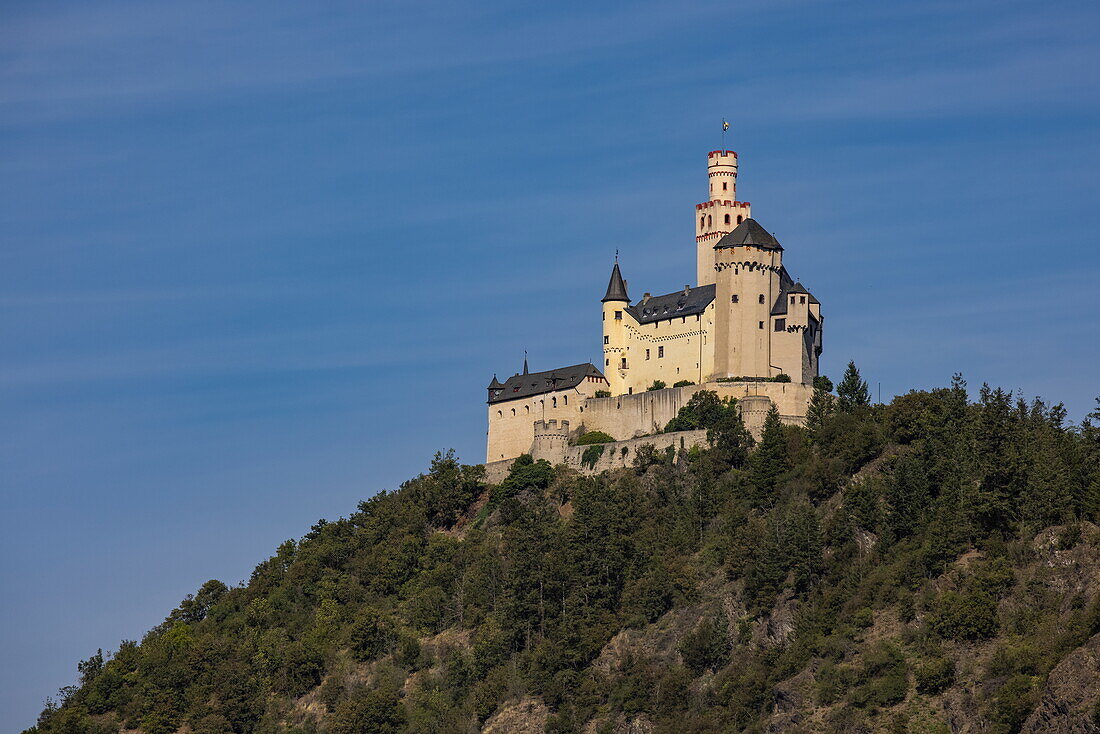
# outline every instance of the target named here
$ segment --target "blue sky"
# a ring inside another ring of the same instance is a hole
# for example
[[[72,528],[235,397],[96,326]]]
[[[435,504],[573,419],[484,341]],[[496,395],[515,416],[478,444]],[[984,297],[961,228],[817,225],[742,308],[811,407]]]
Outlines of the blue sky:
[[[599,359],[599,304],[616,248],[634,294],[673,291],[694,278],[693,204],[706,197],[705,152],[720,145],[720,119],[732,121],[727,144],[741,154],[740,196],[786,247],[787,267],[821,299],[826,317],[824,369],[836,378],[851,358],[883,395],[945,384],[952,373],[1065,402],[1074,421],[1082,418],[1099,393],[1100,331],[1097,327],[1100,136],[1100,7],[1094,2],[916,2],[458,3],[118,2],[0,3],[0,660],[0,729],[29,727],[46,696],[74,679],[76,660],[141,635],[209,577],[237,583],[281,542],[424,469],[433,451],[453,446],[470,463],[483,458],[485,383],[518,370],[526,348],[534,370]]]

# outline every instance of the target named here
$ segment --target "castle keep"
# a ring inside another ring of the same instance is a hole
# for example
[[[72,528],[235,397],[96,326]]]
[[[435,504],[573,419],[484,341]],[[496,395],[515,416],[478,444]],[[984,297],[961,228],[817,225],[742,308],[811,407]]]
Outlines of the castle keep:
[[[524,361],[523,370],[501,383],[495,376],[488,387],[488,436],[486,461],[491,473],[522,453],[579,467],[580,450],[570,444],[582,431],[603,431],[624,444],[612,446],[611,455],[628,464],[631,445],[638,443],[685,447],[706,440],[703,431],[656,435],[698,389],[707,389],[738,400],[747,426],[756,433],[773,403],[785,421],[798,424],[804,420],[822,348],[823,318],[819,301],[787,272],[783,262],[784,249],[774,236],[751,217],[750,203],[736,200],[738,157],[734,151],[719,150],[708,153],[708,200],[695,206],[696,284],[656,297],[647,292],[634,303],[616,258],[602,303],[602,368],[589,363],[532,373]]]

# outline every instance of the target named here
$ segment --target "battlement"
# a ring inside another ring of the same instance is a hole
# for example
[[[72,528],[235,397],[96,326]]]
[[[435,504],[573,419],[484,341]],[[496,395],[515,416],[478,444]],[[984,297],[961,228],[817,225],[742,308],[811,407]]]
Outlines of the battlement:
[[[534,434],[536,438],[543,436],[568,436],[570,423],[568,420],[562,420],[551,419],[547,420],[538,420],[534,421]]]
[[[735,201],[727,200],[709,200],[695,205],[697,210],[718,206],[723,206],[741,208],[748,208],[751,206],[750,202]]]
[[[708,152],[708,159],[724,157],[730,157],[737,158],[738,154],[734,151],[730,150],[716,150]]]

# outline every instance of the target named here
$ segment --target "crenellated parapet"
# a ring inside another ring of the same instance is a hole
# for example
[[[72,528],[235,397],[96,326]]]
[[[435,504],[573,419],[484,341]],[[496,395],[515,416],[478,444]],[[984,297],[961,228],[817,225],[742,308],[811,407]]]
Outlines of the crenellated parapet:
[[[548,419],[550,420],[537,420],[533,422],[534,434],[534,439],[530,454],[535,459],[545,459],[553,463],[559,462],[569,444],[570,422],[565,420]]]

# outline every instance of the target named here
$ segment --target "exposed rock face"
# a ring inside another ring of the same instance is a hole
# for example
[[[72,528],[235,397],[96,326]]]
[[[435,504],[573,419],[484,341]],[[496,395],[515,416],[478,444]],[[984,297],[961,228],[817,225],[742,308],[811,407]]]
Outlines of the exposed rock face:
[[[541,734],[545,731],[548,709],[540,700],[530,697],[526,697],[501,708],[488,720],[482,730],[483,734]]]
[[[1100,734],[1100,723],[1097,719],[1100,696],[1100,634],[1092,637],[1087,643],[1071,653],[1056,666],[1049,676],[1039,704],[1025,722],[1020,734]]]

